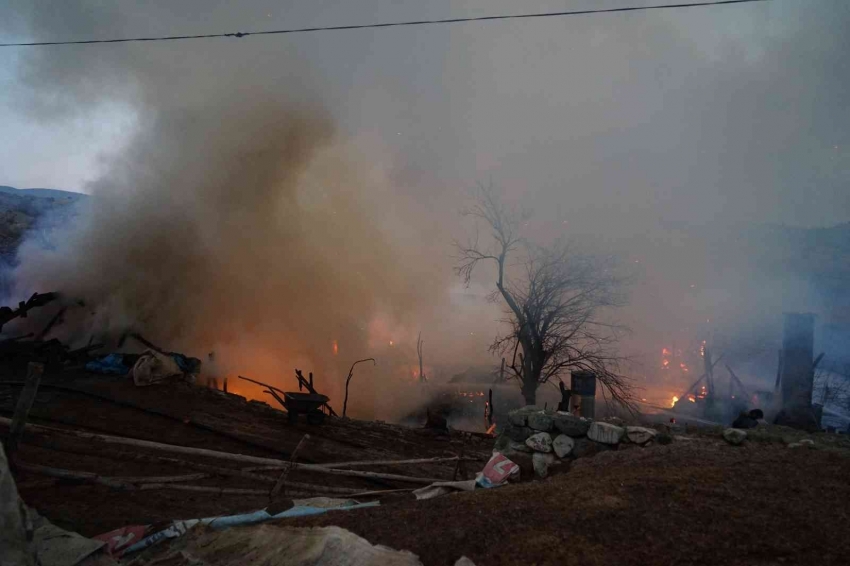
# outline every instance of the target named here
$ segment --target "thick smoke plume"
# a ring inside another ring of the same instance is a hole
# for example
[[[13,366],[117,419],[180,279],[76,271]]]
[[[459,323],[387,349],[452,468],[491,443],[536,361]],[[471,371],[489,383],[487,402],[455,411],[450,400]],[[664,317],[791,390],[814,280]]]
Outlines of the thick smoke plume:
[[[539,244],[560,236],[588,238],[625,257],[641,275],[622,320],[633,329],[621,352],[638,360],[632,374],[665,402],[693,381],[692,373],[662,376],[662,348],[690,351],[696,373],[702,340],[754,389],[772,386],[783,311],[815,311],[820,325],[848,326],[847,274],[837,271],[847,252],[846,228],[791,238],[782,226],[829,227],[847,220],[847,53],[850,5],[839,0],[809,4],[778,0],[768,3],[588,18],[544,19],[486,24],[214,40],[29,49],[1,54],[16,71],[13,92],[19,108],[52,126],[73,120],[116,129],[115,115],[135,117],[129,142],[105,155],[96,182],[84,189],[93,193],[89,222],[46,252],[31,244],[22,250],[15,301],[35,290],[60,288],[89,302],[62,330],[84,342],[90,334],[134,328],[162,346],[202,357],[215,349],[219,374],[240,372],[292,384],[292,368],[312,369],[334,398],[352,360],[373,355],[380,365],[358,370],[349,407],[359,411],[364,387],[416,379],[416,336],[423,331],[426,373],[436,381],[480,363],[499,364],[486,351],[497,331],[500,306],[485,303],[495,276],[483,270],[465,295],[451,274],[450,241],[467,227],[457,215],[464,188],[491,180],[519,205],[536,212],[523,234]],[[10,39],[49,40],[167,35],[440,17],[512,12],[512,3],[463,0],[425,3],[341,2],[318,9],[315,3],[254,0],[246,3],[69,1],[44,8],[23,0],[0,0],[17,19],[0,20],[0,32]],[[65,177],[51,161],[49,179]],[[840,347],[825,345],[827,363]]]
[[[293,388],[293,368],[316,372],[317,387],[341,403],[343,380],[351,361],[385,350],[389,340],[415,332],[414,315],[421,304],[439,300],[430,290],[441,287],[407,255],[402,255],[382,227],[382,211],[373,207],[386,181],[363,158],[366,152],[336,135],[333,115],[322,105],[320,93],[301,64],[277,57],[272,75],[259,62],[218,75],[214,58],[204,58],[203,72],[167,58],[162,50],[129,48],[102,52],[83,63],[66,53],[37,54],[23,63],[30,85],[61,95],[33,98],[37,110],[95,112],[104,95],[116,95],[136,110],[137,128],[126,147],[104,158],[104,174],[87,189],[92,194],[85,220],[55,238],[53,250],[29,242],[21,248],[17,282],[19,294],[54,288],[87,306],[71,309],[60,332],[68,340],[114,340],[130,329],[165,348],[207,359],[207,352],[215,352],[215,362],[205,366],[213,375],[230,376],[231,391],[249,388],[231,378],[239,374]],[[370,388],[380,381],[385,389],[396,376],[393,364],[380,364],[376,369],[360,370],[348,413],[370,414]],[[50,21],[38,30],[49,33]]]

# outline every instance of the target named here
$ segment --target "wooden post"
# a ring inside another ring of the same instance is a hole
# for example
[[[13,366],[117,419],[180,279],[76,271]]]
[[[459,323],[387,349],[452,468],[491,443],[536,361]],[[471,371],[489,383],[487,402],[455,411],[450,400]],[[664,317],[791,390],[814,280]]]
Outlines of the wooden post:
[[[487,417],[488,419],[488,425],[492,426],[494,417],[493,396],[492,387],[489,391],[489,409]]]
[[[227,378],[226,376],[223,380],[223,390],[226,394],[228,392],[227,383]]]
[[[6,455],[10,462],[13,460],[13,456],[25,428],[27,417],[37,394],[39,384],[44,368],[44,364],[32,362],[28,364],[28,371],[26,379],[26,383],[18,398],[9,434],[6,445]]]
[[[419,380],[421,384],[427,381],[427,380],[424,374],[423,363],[423,346],[424,342],[421,340],[421,332],[420,330],[417,340],[417,351],[419,363]]]
[[[292,453],[290,460],[290,465],[282,471],[276,483],[270,493],[270,500],[274,500],[285,486],[288,475],[293,466],[296,462],[298,452],[304,443],[310,438],[308,434],[305,434],[296,446]]]

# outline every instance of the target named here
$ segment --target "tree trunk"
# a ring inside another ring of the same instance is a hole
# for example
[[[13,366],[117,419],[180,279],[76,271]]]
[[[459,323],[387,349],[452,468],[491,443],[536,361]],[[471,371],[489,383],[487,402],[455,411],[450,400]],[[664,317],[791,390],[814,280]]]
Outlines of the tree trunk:
[[[519,339],[522,347],[523,353],[521,360],[523,377],[522,378],[522,394],[525,399],[527,405],[535,405],[536,401],[536,392],[539,385],[539,372],[535,370],[537,365],[533,363],[533,348],[529,341],[528,337],[521,335]]]
[[[522,388],[522,394],[525,400],[525,405],[535,405],[536,401],[536,384],[532,384],[532,387],[528,387],[524,384]]]

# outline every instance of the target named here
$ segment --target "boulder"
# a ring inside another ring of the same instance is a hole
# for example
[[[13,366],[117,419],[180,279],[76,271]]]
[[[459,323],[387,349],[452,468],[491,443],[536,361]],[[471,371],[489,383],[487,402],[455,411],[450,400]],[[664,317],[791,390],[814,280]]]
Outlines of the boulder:
[[[527,421],[528,415],[542,411],[539,407],[531,405],[532,406],[526,406],[508,413],[508,419],[511,424],[519,427],[523,427],[527,426]]]
[[[556,430],[568,436],[575,438],[585,436],[590,425],[590,421],[584,418],[575,416],[567,413],[561,413],[559,412],[552,416],[554,426]]]
[[[639,445],[643,445],[654,439],[657,434],[657,431],[648,428],[635,426],[626,426],[626,437],[629,441]]]
[[[575,439],[575,444],[571,453],[576,458],[590,457],[595,455],[600,452],[612,450],[616,447],[591,441],[587,438]]]
[[[726,428],[723,433],[723,437],[728,443],[736,446],[742,444],[747,437],[747,433],[743,430],[732,428]]]
[[[530,428],[526,427],[519,427],[513,425],[506,427],[506,428],[503,434],[510,439],[516,442],[523,442],[530,436],[534,433]]]
[[[532,457],[533,467],[535,475],[540,478],[544,478],[548,476],[549,472],[549,467],[555,462],[555,458],[552,454],[537,452],[535,452]]]
[[[543,412],[537,412],[528,415],[527,419],[528,427],[534,430],[546,432],[552,430],[553,424],[553,417]]]
[[[575,440],[567,435],[561,434],[554,439],[552,443],[552,447],[558,458],[563,458],[569,455],[572,451],[575,444]]]
[[[547,453],[552,452],[552,438],[547,432],[540,432],[531,436],[525,441],[526,445],[536,452],[540,452]]]
[[[588,438],[592,440],[603,444],[614,445],[619,444],[625,433],[625,429],[615,425],[603,422],[595,421],[590,426],[587,433]]]
[[[527,414],[518,411],[514,411],[508,414],[508,419],[511,425],[519,427],[523,427],[527,425]]]

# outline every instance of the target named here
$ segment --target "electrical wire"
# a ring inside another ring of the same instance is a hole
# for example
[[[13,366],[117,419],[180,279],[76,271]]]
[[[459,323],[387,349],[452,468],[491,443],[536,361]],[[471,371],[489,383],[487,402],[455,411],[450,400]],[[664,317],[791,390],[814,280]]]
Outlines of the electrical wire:
[[[97,44],[166,41],[231,37],[240,38],[249,36],[289,34],[330,31],[354,30],[437,24],[445,24],[520,19],[573,16],[680,8],[688,8],[765,2],[770,0],[711,0],[713,1],[686,3],[581,10],[539,13],[533,13],[425,20],[318,27],[295,28],[275,30],[208,34],[106,39],[96,39],[69,41],[48,41],[9,43],[0,43],[0,47],[23,47]]]

